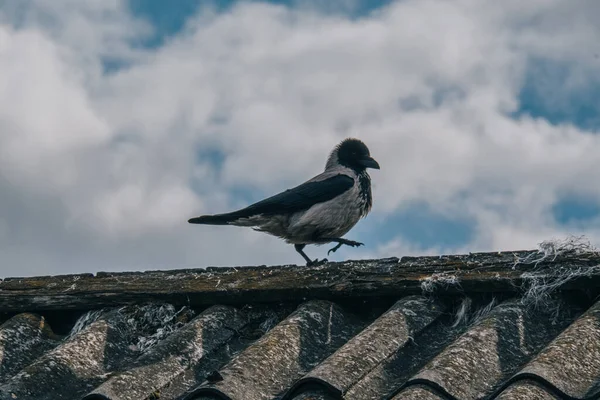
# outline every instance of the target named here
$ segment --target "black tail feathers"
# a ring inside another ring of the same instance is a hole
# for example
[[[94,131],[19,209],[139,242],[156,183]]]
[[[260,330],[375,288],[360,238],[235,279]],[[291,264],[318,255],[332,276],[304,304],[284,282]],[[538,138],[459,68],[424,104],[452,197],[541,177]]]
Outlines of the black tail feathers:
[[[219,215],[206,215],[193,218],[189,219],[187,223],[196,224],[220,225],[226,225],[235,219],[230,216],[226,214],[221,214]]]

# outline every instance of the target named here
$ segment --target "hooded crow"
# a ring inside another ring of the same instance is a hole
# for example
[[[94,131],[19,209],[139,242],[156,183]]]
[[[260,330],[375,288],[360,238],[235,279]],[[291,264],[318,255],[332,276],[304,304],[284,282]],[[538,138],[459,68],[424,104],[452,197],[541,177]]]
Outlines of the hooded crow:
[[[306,260],[307,266],[318,264],[318,259],[312,260],[302,251],[307,244],[319,245],[334,242],[338,244],[327,252],[335,252],[343,245],[356,247],[364,244],[342,238],[356,223],[370,211],[372,204],[371,182],[366,168],[380,169],[379,164],[372,158],[366,145],[358,139],[349,138],[344,140],[333,149],[327,160],[324,172],[298,186],[258,202],[240,210],[222,214],[198,216],[187,221],[193,224],[226,225],[245,226],[279,237],[294,245],[297,252]]]

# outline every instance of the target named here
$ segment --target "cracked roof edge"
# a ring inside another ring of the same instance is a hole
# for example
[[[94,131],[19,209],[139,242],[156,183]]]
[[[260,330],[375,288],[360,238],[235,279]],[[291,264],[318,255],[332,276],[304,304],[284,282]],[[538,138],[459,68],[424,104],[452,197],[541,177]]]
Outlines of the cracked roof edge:
[[[306,297],[334,300],[348,297],[391,296],[427,293],[437,291],[448,293],[506,292],[515,293],[531,292],[531,286],[546,278],[554,279],[556,284],[552,289],[576,289],[584,285],[589,289],[600,289],[600,254],[595,252],[583,254],[574,252],[560,254],[555,257],[535,258],[537,251],[475,253],[464,255],[392,258],[369,260],[353,260],[310,267],[302,266],[215,267],[207,269],[108,273],[20,278],[7,278],[0,282],[0,301],[5,312],[15,312],[47,310],[86,310],[102,307],[111,307],[151,301],[170,303],[174,305],[205,306],[216,304],[240,304],[261,302],[292,301]]]

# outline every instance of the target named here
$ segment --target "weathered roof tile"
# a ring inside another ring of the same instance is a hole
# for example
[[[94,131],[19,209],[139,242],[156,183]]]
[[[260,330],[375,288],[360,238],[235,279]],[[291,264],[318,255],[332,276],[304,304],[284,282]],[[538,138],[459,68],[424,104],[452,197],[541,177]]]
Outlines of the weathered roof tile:
[[[600,301],[595,304],[549,344],[512,379],[516,380],[531,375],[536,377],[547,386],[554,388],[562,395],[574,398],[585,398],[593,395],[600,397],[597,388],[600,378]]]
[[[529,380],[522,380],[511,385],[499,395],[496,399],[499,400],[561,400],[561,397],[558,397],[536,382]]]
[[[363,377],[383,361],[403,347],[437,318],[439,317],[443,310],[443,306],[422,296],[409,296],[398,301],[385,313],[299,381],[291,390],[290,396],[304,385],[313,385],[318,382],[338,396],[346,392]]]
[[[307,389],[296,395],[294,395],[293,400],[339,400],[341,396],[332,394],[331,392],[325,389],[321,388],[316,388],[308,389]]]
[[[572,316],[568,314],[553,319],[541,314],[529,312],[525,305],[516,299],[499,304],[477,323],[426,365],[420,372],[410,379],[407,383],[417,382],[441,388],[444,392],[458,399],[465,400],[485,398],[521,367],[528,359],[542,348],[571,321]]]
[[[11,318],[0,326],[0,384],[5,381],[31,362],[49,350],[58,345],[60,337],[54,334],[46,322],[45,318],[39,315],[30,313],[22,313]]]
[[[97,399],[110,400],[143,400],[167,385],[175,378],[204,360],[212,361],[211,354],[219,347],[229,341],[236,331],[246,324],[245,316],[235,308],[226,306],[213,306],[203,312],[179,330],[160,342],[138,358],[126,371],[113,376],[83,398],[87,400]],[[212,368],[217,368],[221,365],[211,365]]]
[[[430,360],[434,357],[456,338],[466,327],[462,324],[454,324],[450,313],[444,313],[418,334],[410,338],[410,340],[394,354],[384,360],[352,386],[346,393],[346,398],[359,400],[382,399],[391,397],[414,375]]]
[[[356,317],[333,303],[326,301],[310,301],[301,305],[295,312],[235,358],[227,365],[219,371],[223,380],[215,383],[203,385],[187,396],[186,400],[213,394],[225,399],[242,400],[251,400],[270,399],[289,388],[295,381],[342,345],[355,334],[362,325]]]
[[[408,387],[404,390],[392,398],[392,400],[448,400],[448,397],[441,395],[437,393],[430,387],[425,386],[421,385],[414,385]]]
[[[133,353],[129,347],[130,343],[127,333],[131,330],[127,324],[128,314],[126,310],[117,309],[103,314],[80,331],[76,332],[61,344],[48,352],[26,367],[4,384],[0,386],[0,398],[49,400],[70,399],[76,396],[81,396],[102,382],[107,374]]]

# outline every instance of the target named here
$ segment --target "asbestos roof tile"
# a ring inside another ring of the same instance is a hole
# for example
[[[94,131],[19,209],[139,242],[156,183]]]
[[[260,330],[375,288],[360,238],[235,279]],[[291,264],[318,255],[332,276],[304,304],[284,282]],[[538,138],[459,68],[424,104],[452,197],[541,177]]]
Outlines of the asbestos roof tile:
[[[113,365],[117,365],[131,353],[128,340],[121,333],[127,331],[126,323],[127,319],[126,314],[115,310],[100,316],[80,331],[68,338],[62,343],[39,358],[10,379],[7,383],[0,385],[0,398],[47,400],[71,399],[75,396],[80,396],[102,382],[104,376],[111,370]]]
[[[203,312],[190,322],[139,357],[126,371],[113,376],[85,397],[84,400],[100,399],[105,400],[144,400],[164,387],[187,370],[195,367],[203,361],[205,369],[212,369],[220,367],[218,360],[212,357],[215,350],[231,339],[234,334],[246,324],[246,319],[243,313],[232,307],[226,306],[213,306]]]
[[[526,306],[517,300],[510,300],[502,303],[492,309],[488,314],[435,357],[420,371],[408,381],[406,385],[418,383],[437,389],[449,397],[464,400],[486,398],[561,331],[571,320],[572,316],[568,313],[555,318],[539,313],[529,312]]]
[[[512,381],[529,377],[533,377],[545,386],[558,392],[561,396],[575,398],[600,397],[598,386],[600,382],[600,300],[590,308],[549,344],[511,380]]]
[[[339,396],[346,392],[363,377],[382,362],[405,346],[418,334],[440,316],[443,310],[442,305],[422,296],[409,296],[398,301],[386,312],[343,346],[294,385],[286,399],[301,390],[303,386],[308,385],[321,384],[335,395]]]
[[[60,338],[52,332],[44,317],[36,314],[27,313],[23,313],[9,319],[0,326],[0,384],[5,381],[31,362],[49,350],[58,345]]]
[[[219,371],[220,381],[203,385],[185,397],[186,400],[196,399],[201,396],[237,400],[252,400],[271,399],[288,389],[291,385],[346,342],[361,328],[362,324],[360,320],[334,303],[326,301],[310,301],[300,305],[296,311],[252,345],[238,355],[227,365]]]
[[[310,389],[307,389],[293,396],[293,400],[339,400],[341,396],[332,394],[331,392],[326,389],[320,388],[314,388]]]
[[[463,323],[454,323],[453,316],[449,313],[444,313],[419,333],[414,336],[401,348],[370,371],[351,387],[346,393],[346,398],[360,400],[378,399],[389,398],[400,388],[430,360],[434,357],[456,338],[467,326]]]
[[[435,392],[431,387],[420,385],[415,385],[407,388],[400,393],[393,397],[392,400],[448,400],[448,398]]]
[[[499,395],[496,399],[499,400],[561,400],[561,398],[552,393],[535,381],[527,380],[522,380],[511,385]]]

